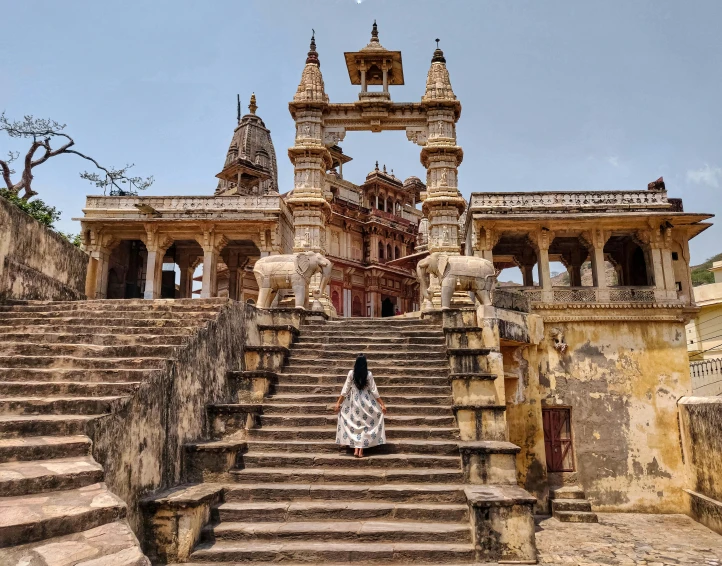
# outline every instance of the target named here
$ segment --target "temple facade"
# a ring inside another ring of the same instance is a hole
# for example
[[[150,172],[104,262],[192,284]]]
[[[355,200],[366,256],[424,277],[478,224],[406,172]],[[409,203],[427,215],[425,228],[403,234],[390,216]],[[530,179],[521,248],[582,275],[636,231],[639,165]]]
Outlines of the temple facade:
[[[393,102],[390,90],[405,81],[400,53],[381,46],[376,25],[365,48],[344,54],[351,82],[361,87],[356,101],[339,103],[328,100],[314,37],[290,109],[296,136],[288,155],[294,170],[292,187],[280,188],[274,145],[252,98],[248,114],[239,117],[214,193],[203,196],[89,196],[81,223],[85,247],[92,257],[86,288],[88,297],[184,298],[193,296],[194,269],[204,264],[199,295],[255,302],[259,293],[251,271],[256,260],[267,255],[314,251],[333,261],[333,272],[326,289],[313,289],[328,317],[434,316],[440,312],[440,286],[447,273],[430,274],[427,298],[421,299],[415,269],[420,259],[443,256],[444,266],[452,256],[476,256],[491,261],[501,280],[518,267],[519,284],[494,291],[492,304],[476,310],[466,291],[454,294],[454,307],[474,311],[473,332],[481,331],[493,322],[494,348],[476,348],[452,326],[446,336],[461,355],[488,355],[488,369],[473,375],[463,368],[451,374],[482,393],[453,407],[460,427],[481,427],[469,439],[489,440],[487,426],[496,425],[520,451],[516,464],[519,483],[545,506],[551,489],[579,484],[598,510],[677,512],[685,507],[684,466],[678,440],[677,400],[691,391],[684,325],[698,311],[691,288],[689,241],[708,227],[709,214],[685,212],[681,200],[669,197],[662,178],[636,190],[472,193],[467,200],[460,193],[459,168],[464,154],[455,137],[462,106],[453,91],[444,53],[438,48],[433,52],[424,93],[419,102]],[[419,146],[425,176],[401,179],[378,163],[364,179],[353,182],[343,176],[343,166],[351,159],[340,147],[347,133],[403,129],[409,141]],[[566,277],[553,278],[553,264],[563,264]],[[281,293],[273,306],[289,304]]]

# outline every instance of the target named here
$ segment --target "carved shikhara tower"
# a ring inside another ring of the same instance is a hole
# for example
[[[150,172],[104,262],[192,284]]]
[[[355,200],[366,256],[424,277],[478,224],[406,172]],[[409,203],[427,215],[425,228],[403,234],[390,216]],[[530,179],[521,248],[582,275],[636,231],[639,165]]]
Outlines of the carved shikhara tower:
[[[327,251],[326,224],[331,214],[330,201],[331,195],[324,192],[326,172],[332,168],[333,160],[329,148],[343,140],[347,131],[366,131],[405,130],[409,140],[421,146],[421,162],[427,170],[427,191],[421,195],[424,215],[428,218],[428,248],[430,252],[443,251],[452,254],[460,254],[460,236],[459,219],[467,204],[458,189],[458,168],[464,153],[456,142],[456,124],[461,114],[461,105],[453,92],[443,52],[438,47],[434,52],[428,74],[425,93],[420,103],[399,103],[391,101],[389,86],[404,84],[401,52],[386,50],[379,42],[377,26],[374,22],[370,43],[359,51],[344,53],[351,83],[362,86],[358,101],[347,103],[331,103],[325,90],[314,36],[311,43],[299,86],[288,108],[296,124],[295,144],[289,151],[289,157],[294,166],[294,188],[286,201],[293,214],[295,252],[309,249],[323,253]],[[382,91],[369,91],[368,86],[381,85]]]

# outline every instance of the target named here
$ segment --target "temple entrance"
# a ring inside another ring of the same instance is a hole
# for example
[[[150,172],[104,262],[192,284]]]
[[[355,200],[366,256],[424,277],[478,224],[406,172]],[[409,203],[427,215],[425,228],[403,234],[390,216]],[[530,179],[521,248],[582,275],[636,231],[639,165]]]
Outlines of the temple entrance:
[[[388,296],[382,300],[382,309],[381,316],[384,317],[395,316],[395,303]]]

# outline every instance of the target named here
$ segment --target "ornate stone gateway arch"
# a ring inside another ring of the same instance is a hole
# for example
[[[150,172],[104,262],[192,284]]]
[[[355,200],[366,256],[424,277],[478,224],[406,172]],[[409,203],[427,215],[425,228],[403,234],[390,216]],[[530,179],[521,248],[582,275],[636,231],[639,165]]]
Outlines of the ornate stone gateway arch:
[[[386,50],[379,42],[376,22],[368,45],[359,51],[344,53],[351,83],[362,86],[358,101],[346,103],[331,103],[326,93],[314,36],[311,41],[310,48],[299,86],[288,108],[296,123],[295,145],[288,152],[294,167],[294,189],[286,201],[292,212],[294,225],[294,252],[309,250],[327,253],[326,224],[331,214],[330,204],[331,194],[326,194],[324,180],[333,163],[329,148],[341,142],[348,131],[366,131],[405,130],[408,139],[421,146],[421,162],[427,170],[427,191],[422,194],[424,216],[428,219],[428,250],[458,254],[460,249],[459,218],[467,205],[458,188],[458,168],[464,153],[456,142],[456,124],[461,114],[461,104],[453,93],[443,52],[438,46],[433,55],[427,78],[426,90],[420,102],[399,103],[391,101],[389,87],[404,84],[401,52]],[[370,91],[368,86],[381,86],[381,91]]]

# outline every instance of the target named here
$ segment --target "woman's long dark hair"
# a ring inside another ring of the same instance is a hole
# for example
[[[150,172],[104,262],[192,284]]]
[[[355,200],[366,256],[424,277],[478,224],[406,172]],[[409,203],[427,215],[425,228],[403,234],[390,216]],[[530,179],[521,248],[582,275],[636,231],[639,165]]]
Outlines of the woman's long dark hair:
[[[364,354],[359,354],[356,359],[354,367],[353,374],[354,381],[356,388],[360,391],[366,387],[368,378],[367,360]]]

